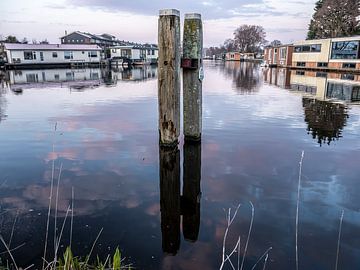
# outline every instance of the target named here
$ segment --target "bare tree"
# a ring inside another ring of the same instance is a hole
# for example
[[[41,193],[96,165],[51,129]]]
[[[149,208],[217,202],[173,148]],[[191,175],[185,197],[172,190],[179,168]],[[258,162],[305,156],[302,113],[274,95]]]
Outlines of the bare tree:
[[[263,46],[266,42],[265,38],[266,34],[264,29],[262,26],[252,25],[248,25],[244,24],[246,25],[242,25],[235,30],[234,35],[234,41],[235,45],[240,52],[256,52],[260,50],[262,45]]]
[[[282,45],[282,42],[278,40],[273,40],[273,41],[269,43],[269,46],[273,47]]]
[[[225,51],[228,52],[235,51],[237,48],[235,44],[235,41],[232,39],[227,39],[226,41],[225,39],[224,45]]]

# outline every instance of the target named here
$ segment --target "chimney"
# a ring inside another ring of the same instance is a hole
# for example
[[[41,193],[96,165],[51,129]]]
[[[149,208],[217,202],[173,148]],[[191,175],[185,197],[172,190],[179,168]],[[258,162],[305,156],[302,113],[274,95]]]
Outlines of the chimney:
[[[67,34],[67,30],[65,30],[65,37]]]

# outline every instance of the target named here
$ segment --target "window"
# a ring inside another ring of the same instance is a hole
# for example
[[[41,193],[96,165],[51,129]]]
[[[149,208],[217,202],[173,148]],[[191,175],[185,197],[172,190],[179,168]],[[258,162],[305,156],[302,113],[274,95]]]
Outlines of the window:
[[[97,57],[97,51],[89,51],[88,53],[88,57],[94,58],[92,57]]]
[[[280,48],[280,59],[286,59],[286,55],[287,49],[285,48]]]
[[[354,74],[341,74],[341,79],[346,80],[354,80],[355,78]]]
[[[356,68],[356,63],[343,63],[342,68],[352,68],[350,69],[355,68]]]
[[[116,49],[112,49],[112,53],[116,53]]]
[[[301,76],[305,75],[305,71],[296,71],[296,75],[301,75]]]
[[[326,97],[331,98],[333,98],[341,100],[351,100],[351,95],[353,88],[353,86],[349,84],[337,83],[328,82],[327,92],[326,93]]]
[[[99,74],[97,73],[92,73],[94,72],[90,73],[90,79],[94,80],[98,80],[99,78]]]
[[[310,52],[311,51],[310,47],[311,49],[310,45],[306,45],[302,46],[302,52]]]
[[[295,46],[294,50],[296,53],[305,52],[321,52],[321,44],[313,44],[309,45],[305,45]]]
[[[28,83],[34,83],[38,82],[38,74],[26,74],[26,79]]]
[[[360,86],[354,86],[353,89],[351,99],[353,101],[360,101]]]
[[[24,59],[27,60],[35,60],[36,58],[36,52],[32,51],[24,51]]]
[[[152,55],[155,55],[155,50],[152,50]]]
[[[316,77],[327,78],[327,74],[328,76],[327,72],[316,72]]]
[[[277,48],[275,48],[274,51],[274,53],[277,53]]]
[[[151,50],[147,50],[147,54],[150,55],[151,54]]]
[[[74,73],[72,72],[66,72],[66,79],[67,81],[71,81],[74,80]]]
[[[359,41],[345,41],[343,42],[334,42],[332,43],[331,52],[331,59],[359,59]]]
[[[230,54],[230,58],[233,59],[234,58],[234,54]]]
[[[300,46],[296,46],[294,50],[296,50],[294,51],[298,53],[302,51],[302,47]]]
[[[59,81],[60,79],[60,78],[59,74],[54,74],[54,79],[55,81]]]
[[[320,52],[321,50],[321,45],[319,44],[313,44],[315,45],[310,45],[311,49],[311,52]]]
[[[296,62],[296,66],[301,67],[306,67],[306,62]]]
[[[328,63],[326,62],[318,62],[317,65],[317,67],[328,67]]]
[[[52,55],[53,58],[57,58],[58,56],[57,52],[53,52]]]
[[[64,59],[73,59],[73,52],[71,51],[65,51],[64,54]]]

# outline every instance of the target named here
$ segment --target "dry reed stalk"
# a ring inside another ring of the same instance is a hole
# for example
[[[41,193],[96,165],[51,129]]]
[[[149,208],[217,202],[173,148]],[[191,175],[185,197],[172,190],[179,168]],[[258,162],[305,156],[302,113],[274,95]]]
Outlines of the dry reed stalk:
[[[298,230],[299,212],[300,193],[301,182],[302,172],[302,167],[304,155],[304,151],[302,151],[301,158],[299,164],[299,173],[298,180],[297,199],[296,216],[295,227],[296,225],[295,238],[295,244],[296,262],[296,270],[300,269],[299,268],[298,249]]]

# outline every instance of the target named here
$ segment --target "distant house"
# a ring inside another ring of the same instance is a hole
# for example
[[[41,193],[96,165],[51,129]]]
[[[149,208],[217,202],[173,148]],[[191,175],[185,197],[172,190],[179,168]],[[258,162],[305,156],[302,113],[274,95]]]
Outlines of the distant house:
[[[136,65],[137,64],[147,64],[156,63],[158,58],[158,49],[157,45],[151,44],[153,45],[145,44],[147,45],[136,44],[134,45],[128,45],[114,46],[109,48],[110,50],[110,58],[114,60],[119,59],[123,59],[125,58],[131,60],[131,63]]]
[[[228,61],[240,61],[241,56],[240,52],[227,52],[225,55],[225,60]]]
[[[231,52],[227,52],[225,55],[225,60],[228,61],[241,61],[254,60],[255,58],[255,53],[249,53]]]
[[[100,63],[101,59],[101,48],[97,45],[82,45],[60,44],[27,44],[3,43],[3,48],[7,61],[7,65],[16,66],[45,65],[68,65],[74,63]]]
[[[61,37],[61,43],[64,44],[95,44],[103,48],[104,48],[112,46],[121,45],[121,41],[117,40],[114,36],[108,34],[96,35],[94,34],[77,31],[76,31]]]

